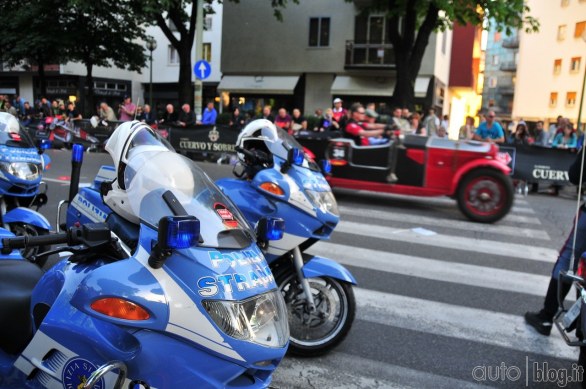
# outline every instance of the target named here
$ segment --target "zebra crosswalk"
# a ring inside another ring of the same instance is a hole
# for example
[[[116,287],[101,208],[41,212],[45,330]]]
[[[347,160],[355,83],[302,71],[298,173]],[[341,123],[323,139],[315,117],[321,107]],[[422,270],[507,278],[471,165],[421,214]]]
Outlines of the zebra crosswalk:
[[[578,349],[567,346],[554,328],[550,337],[544,337],[525,324],[523,317],[524,311],[540,309],[549,282],[551,269],[562,241],[554,241],[526,198],[518,196],[510,214],[494,226],[472,223],[458,216],[454,201],[449,199],[425,199],[424,213],[412,205],[401,208],[402,196],[392,197],[400,205],[386,204],[382,195],[372,195],[378,201],[357,201],[346,195],[339,202],[341,220],[330,241],[317,243],[308,250],[310,254],[335,259],[353,273],[360,284],[354,288],[357,306],[355,323],[346,340],[332,352],[318,358],[285,358],[274,375],[272,386],[279,388],[457,388],[493,386],[516,387],[548,385],[538,373],[538,366],[569,371],[577,359]],[[502,373],[488,377],[477,373],[491,369]],[[520,370],[521,376],[504,376],[504,372]]]

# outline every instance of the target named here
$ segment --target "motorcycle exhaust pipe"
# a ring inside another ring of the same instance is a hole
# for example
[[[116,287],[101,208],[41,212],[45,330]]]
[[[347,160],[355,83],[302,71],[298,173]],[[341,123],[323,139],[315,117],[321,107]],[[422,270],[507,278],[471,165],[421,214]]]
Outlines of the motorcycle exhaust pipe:
[[[84,149],[81,144],[74,144],[72,148],[72,167],[70,184],[69,199],[69,203],[71,203],[78,192],[79,188],[80,175],[83,159]]]

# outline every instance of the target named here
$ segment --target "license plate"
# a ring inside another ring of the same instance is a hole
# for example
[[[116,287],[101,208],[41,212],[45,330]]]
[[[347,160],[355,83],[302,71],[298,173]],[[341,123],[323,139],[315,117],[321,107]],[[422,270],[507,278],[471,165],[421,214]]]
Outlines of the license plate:
[[[580,313],[581,309],[582,298],[578,298],[578,299],[572,306],[565,314],[561,322],[563,326],[565,329],[569,328],[576,319]]]

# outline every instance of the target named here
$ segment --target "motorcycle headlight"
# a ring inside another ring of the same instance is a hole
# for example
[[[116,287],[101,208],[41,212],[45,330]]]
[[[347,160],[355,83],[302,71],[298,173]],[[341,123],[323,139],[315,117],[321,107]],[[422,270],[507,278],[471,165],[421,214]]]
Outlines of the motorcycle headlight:
[[[289,331],[286,307],[281,294],[276,290],[241,301],[218,301],[206,300],[202,303],[207,312],[221,330],[229,336],[241,340],[248,341],[266,346],[278,348],[283,347],[289,339]]]
[[[334,195],[331,191],[316,191],[305,189],[305,192],[314,205],[319,208],[323,213],[328,212],[333,214],[339,216],[337,205]]]
[[[33,163],[21,162],[0,162],[0,170],[3,172],[16,177],[20,179],[25,180],[33,181],[39,178],[39,172],[40,170],[38,165]]]

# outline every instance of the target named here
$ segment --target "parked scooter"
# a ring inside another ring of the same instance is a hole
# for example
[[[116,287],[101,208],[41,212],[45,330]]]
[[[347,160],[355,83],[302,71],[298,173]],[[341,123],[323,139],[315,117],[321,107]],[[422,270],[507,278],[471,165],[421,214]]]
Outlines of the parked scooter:
[[[136,225],[125,232],[135,235],[136,249],[130,249],[114,236],[129,226],[129,221],[114,212],[107,217],[110,227],[103,223],[85,224],[62,233],[39,237],[2,239],[3,253],[23,246],[67,243],[61,249],[74,254],[44,273],[26,261],[0,260],[0,387],[132,388],[139,387],[178,388],[267,387],[273,372],[286,352],[289,334],[285,306],[269,268],[255,242],[255,234],[235,207],[193,162],[178,154],[158,150],[147,143],[149,134],[140,133],[125,148],[124,166],[119,177],[126,197],[122,206]],[[279,236],[279,223],[266,219],[266,236]]]
[[[16,118],[7,112],[0,112],[0,226],[11,231],[17,235],[35,236],[47,234],[51,228],[50,224],[44,216],[37,212],[39,208],[47,202],[46,191],[47,187],[42,180],[42,172],[50,167],[50,157],[43,153],[43,148],[35,146],[27,131],[21,128]],[[36,253],[37,249],[23,249],[22,253],[26,258]],[[35,207],[37,211],[33,210],[27,207]]]
[[[302,356],[313,356],[323,354],[337,345],[344,339],[351,327],[355,316],[355,300],[352,287],[357,282],[348,270],[334,261],[304,253],[310,246],[321,240],[328,239],[339,221],[339,216],[335,199],[328,184],[318,166],[303,155],[301,146],[293,137],[266,120],[256,120],[247,125],[239,135],[236,149],[240,160],[234,171],[238,179],[222,179],[215,182],[222,190],[239,208],[250,224],[254,225],[265,216],[279,217],[286,221],[284,238],[278,242],[271,242],[263,248],[268,262],[287,304],[291,334],[290,352]]]

